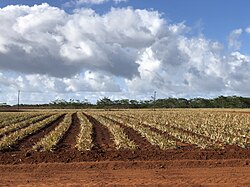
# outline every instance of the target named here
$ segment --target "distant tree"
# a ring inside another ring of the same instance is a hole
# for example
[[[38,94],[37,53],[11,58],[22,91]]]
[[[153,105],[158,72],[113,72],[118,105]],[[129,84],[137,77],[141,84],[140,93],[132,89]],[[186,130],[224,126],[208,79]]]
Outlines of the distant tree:
[[[67,101],[63,99],[60,99],[50,102],[48,106],[54,108],[104,108],[108,109],[113,108],[154,108],[152,107],[161,108],[216,108],[250,108],[250,98],[241,97],[235,96],[221,96],[212,99],[198,98],[187,99],[183,98],[173,98],[157,99],[154,104],[153,100],[139,100],[141,101],[124,99],[116,100],[112,100],[107,97],[104,97],[98,100],[95,105],[89,103],[86,99],[82,101],[78,100],[71,99]],[[38,105],[45,107],[48,105]],[[31,106],[30,104],[26,107]]]
[[[139,107],[139,102],[136,100],[130,100],[129,103],[130,103],[130,107],[133,108],[139,108],[140,106]]]
[[[114,104],[114,102],[107,97],[105,97],[97,101],[97,103],[96,103],[98,108],[111,108]]]

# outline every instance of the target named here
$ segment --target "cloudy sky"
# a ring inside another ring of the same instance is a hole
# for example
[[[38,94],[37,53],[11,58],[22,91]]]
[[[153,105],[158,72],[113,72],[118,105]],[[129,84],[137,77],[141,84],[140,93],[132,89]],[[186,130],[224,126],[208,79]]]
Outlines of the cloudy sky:
[[[75,0],[68,1],[61,0],[0,0],[0,101],[15,105],[17,98],[17,91],[21,89],[21,103],[45,103],[57,99],[87,99],[92,102],[105,96],[114,99],[128,98],[133,99],[149,99],[156,90],[158,98],[173,97],[204,97],[209,98],[221,95],[231,95],[250,96],[250,1],[244,0],[211,0],[207,1],[191,0]]]

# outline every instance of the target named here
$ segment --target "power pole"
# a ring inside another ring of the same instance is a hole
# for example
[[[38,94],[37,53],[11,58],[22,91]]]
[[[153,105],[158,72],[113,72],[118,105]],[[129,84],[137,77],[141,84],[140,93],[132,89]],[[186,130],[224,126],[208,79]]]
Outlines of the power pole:
[[[20,95],[20,90],[18,90],[18,99],[17,97],[18,101],[18,109],[19,111],[19,107]]]
[[[155,110],[156,100],[156,91],[154,91],[154,95],[151,97],[153,100],[153,110]]]

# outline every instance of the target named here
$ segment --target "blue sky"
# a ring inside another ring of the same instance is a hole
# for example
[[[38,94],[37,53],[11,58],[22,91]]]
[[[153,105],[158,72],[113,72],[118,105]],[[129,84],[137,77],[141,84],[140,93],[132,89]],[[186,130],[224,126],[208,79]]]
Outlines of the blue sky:
[[[81,7],[89,7],[93,8],[99,12],[107,12],[112,7],[124,7],[129,6],[140,9],[153,9],[163,13],[166,19],[172,22],[184,22],[188,25],[194,27],[201,27],[203,33],[209,38],[223,42],[226,42],[228,34],[233,30],[237,28],[247,28],[250,24],[247,18],[250,18],[250,13],[249,9],[250,5],[250,1],[244,0],[209,0],[205,1],[197,0],[158,0],[154,1],[150,0],[128,0],[130,1],[117,4],[112,2],[101,4],[95,5],[85,4]],[[52,6],[56,6],[70,12],[74,7],[69,8],[64,6],[65,3],[70,1],[62,0],[49,1],[41,0],[0,0],[0,7],[11,5],[21,4],[33,6],[35,4],[40,4],[46,2]],[[245,36],[244,35],[242,40],[244,44],[250,43],[250,39]],[[249,42],[244,42],[246,40]]]
[[[209,38],[225,42],[229,33],[233,30],[237,28],[247,28],[250,24],[247,18],[250,18],[250,13],[249,9],[250,5],[250,1],[244,0],[209,0],[205,1],[195,0],[158,0],[154,1],[150,0],[128,0],[130,1],[117,4],[112,2],[101,4],[95,5],[85,4],[81,7],[89,7],[93,8],[99,12],[106,12],[112,7],[124,7],[129,6],[140,9],[153,9],[163,13],[165,18],[173,22],[180,22],[184,21],[187,25],[192,26],[196,26],[200,25],[204,34]],[[21,4],[33,6],[35,4],[40,4],[46,2],[52,6],[56,6],[64,9],[68,12],[76,7],[65,7],[64,4],[70,1],[62,0],[49,1],[41,0],[0,0],[0,7],[11,5]],[[246,37],[242,40],[245,41]]]
[[[250,10],[250,1],[216,0],[203,1],[199,0],[119,0],[74,0],[70,1],[60,0],[55,1],[35,0],[0,0],[0,8],[0,102],[15,103],[16,90],[20,89],[23,93],[23,103],[47,102],[56,98],[73,98],[77,99],[86,98],[93,102],[100,97],[107,96],[113,99],[126,98],[146,99],[150,97],[154,90],[158,91],[159,97],[214,97],[220,95],[235,95],[250,96],[250,87],[246,85],[250,79],[248,72],[250,68]],[[38,92],[42,96],[37,100]],[[15,5],[11,8],[7,5]],[[27,5],[24,9],[22,5]]]

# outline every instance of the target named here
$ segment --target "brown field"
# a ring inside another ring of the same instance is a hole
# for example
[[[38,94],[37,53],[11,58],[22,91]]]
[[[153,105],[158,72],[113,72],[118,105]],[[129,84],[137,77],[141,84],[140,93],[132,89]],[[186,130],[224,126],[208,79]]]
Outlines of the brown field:
[[[218,109],[212,110],[180,110],[135,110],[113,111],[95,110],[81,111],[67,110],[16,112],[0,112],[0,171],[1,181],[0,186],[94,186],[139,185],[160,186],[250,186],[250,110],[222,110]]]

